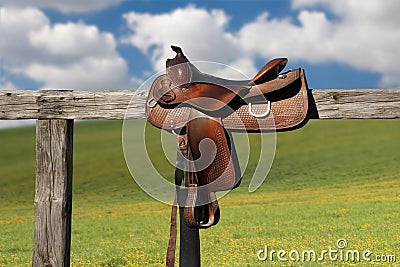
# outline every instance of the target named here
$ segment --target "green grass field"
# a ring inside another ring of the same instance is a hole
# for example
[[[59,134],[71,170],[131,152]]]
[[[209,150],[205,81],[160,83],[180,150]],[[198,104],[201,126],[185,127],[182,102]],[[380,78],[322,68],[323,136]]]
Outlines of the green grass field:
[[[339,121],[310,121],[304,128],[291,132],[277,134],[277,150],[272,168],[264,184],[254,193],[248,193],[247,188],[255,162],[250,162],[241,186],[220,200],[221,220],[217,226],[201,231],[202,266],[382,266],[389,264],[376,262],[376,256],[396,256],[397,262],[390,265],[400,264],[400,120],[343,120]],[[74,147],[73,208],[71,266],[163,266],[168,239],[170,207],[155,201],[140,190],[131,177],[124,160],[121,141],[122,121],[97,122],[77,122],[75,126]],[[32,256],[33,234],[33,207],[35,172],[35,127],[0,130],[0,266],[29,266]],[[329,248],[335,249],[337,241],[342,238],[346,239],[348,246],[344,250],[372,251],[371,262],[363,261],[359,263],[342,261],[331,262],[327,257],[322,262],[278,261],[276,253],[273,260],[259,261],[256,253],[267,245],[269,250],[285,250],[287,259],[290,251],[314,250],[318,253]],[[165,173],[173,173],[171,166],[164,164]]]

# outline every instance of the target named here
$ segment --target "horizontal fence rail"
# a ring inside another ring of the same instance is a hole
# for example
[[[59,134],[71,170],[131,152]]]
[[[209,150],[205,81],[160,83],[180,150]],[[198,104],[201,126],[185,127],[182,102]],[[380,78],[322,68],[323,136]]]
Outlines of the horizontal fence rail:
[[[145,118],[145,104],[148,91],[140,90],[109,90],[87,91],[55,90],[0,90],[0,119],[124,119]],[[400,118],[400,89],[322,89],[320,90],[310,90],[310,99],[315,101],[315,107],[310,114],[310,118],[329,119],[392,118]],[[126,115],[128,104],[129,109]]]

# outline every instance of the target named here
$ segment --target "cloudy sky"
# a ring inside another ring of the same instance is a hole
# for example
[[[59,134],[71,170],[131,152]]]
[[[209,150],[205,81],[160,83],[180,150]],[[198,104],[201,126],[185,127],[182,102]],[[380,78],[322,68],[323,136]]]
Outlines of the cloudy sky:
[[[400,40],[400,0],[339,0],[331,1],[317,0],[183,1],[73,0],[69,1],[55,0],[0,0],[1,11],[0,24],[0,88],[33,89],[44,88],[97,89],[134,89],[150,76],[164,68],[165,59],[175,54],[169,49],[170,44],[180,45],[191,60],[208,60],[226,64],[238,69],[250,77],[268,60],[275,57],[289,57],[289,68],[304,67],[311,88],[361,88],[398,87],[400,83],[400,53],[398,47]]]

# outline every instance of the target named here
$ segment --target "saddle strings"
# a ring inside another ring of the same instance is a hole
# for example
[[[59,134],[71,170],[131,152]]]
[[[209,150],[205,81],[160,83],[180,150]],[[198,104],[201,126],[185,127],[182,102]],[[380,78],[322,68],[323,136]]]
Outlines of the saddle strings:
[[[176,243],[177,229],[176,225],[177,225],[176,219],[178,198],[180,187],[185,177],[185,161],[188,157],[187,134],[183,134],[178,136],[178,144],[176,164],[175,173],[175,194],[174,201],[172,207],[171,213],[170,230],[170,236],[168,244],[167,252],[166,257],[166,267],[173,267],[175,260]],[[189,182],[185,179],[185,184]]]

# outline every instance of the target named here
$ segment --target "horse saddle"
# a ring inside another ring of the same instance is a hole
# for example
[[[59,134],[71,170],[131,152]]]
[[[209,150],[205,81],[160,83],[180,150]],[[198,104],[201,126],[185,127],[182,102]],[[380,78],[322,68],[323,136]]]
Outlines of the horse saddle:
[[[147,120],[154,126],[176,134],[178,138],[178,148],[175,174],[176,194],[171,215],[171,232],[167,255],[167,266],[173,266],[174,261],[176,234],[176,205],[184,207],[184,221],[189,227],[198,228],[207,228],[218,223],[220,215],[216,192],[232,190],[240,184],[241,174],[231,132],[250,132],[283,131],[294,129],[303,125],[307,119],[308,107],[308,95],[306,78],[303,69],[296,69],[281,73],[289,60],[285,58],[277,58],[270,61],[250,80],[230,80],[203,73],[190,62],[179,47],[171,46],[172,50],[177,53],[175,57],[166,61],[166,74],[161,75],[154,80],[148,95],[146,106],[146,112]],[[181,186],[184,179],[184,187]]]

